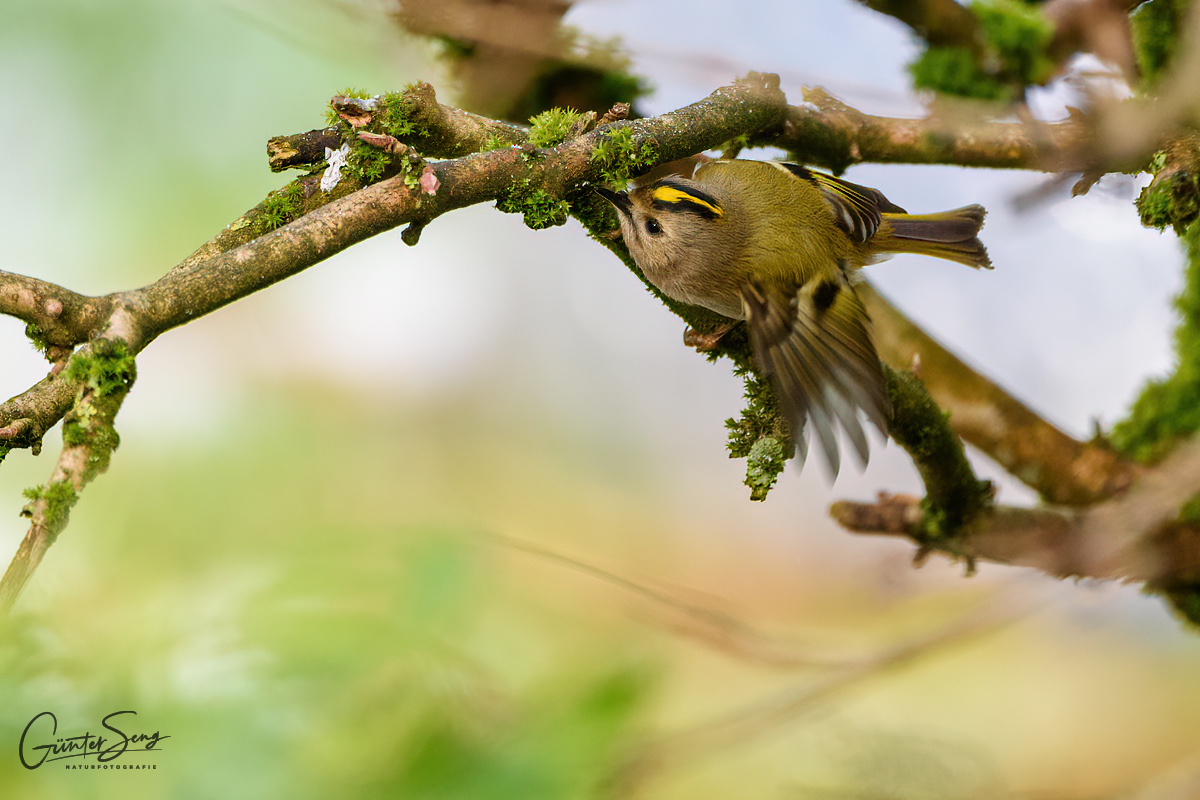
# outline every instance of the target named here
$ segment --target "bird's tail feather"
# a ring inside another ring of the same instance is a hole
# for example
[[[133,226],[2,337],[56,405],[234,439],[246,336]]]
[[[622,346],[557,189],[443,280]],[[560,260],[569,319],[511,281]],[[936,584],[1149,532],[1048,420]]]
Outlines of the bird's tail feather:
[[[912,253],[942,258],[977,268],[992,268],[986,248],[977,237],[986,213],[982,206],[972,205],[940,213],[918,215],[887,213],[882,214],[883,223],[871,243],[880,253]]]

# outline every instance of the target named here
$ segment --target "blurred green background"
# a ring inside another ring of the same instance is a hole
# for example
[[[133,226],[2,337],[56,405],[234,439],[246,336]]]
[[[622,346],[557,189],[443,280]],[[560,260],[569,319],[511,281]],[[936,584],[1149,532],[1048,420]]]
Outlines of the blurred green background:
[[[766,505],[747,502],[738,464],[724,459],[722,419],[737,412],[740,383],[679,346],[679,325],[575,226],[535,234],[486,207],[439,219],[412,250],[390,233],[161,339],[139,359],[140,378],[117,422],[124,440],[110,471],[90,487],[11,618],[0,624],[0,796],[25,798],[396,797],[410,798],[761,797],[851,798],[1162,797],[1200,772],[1200,641],[1136,588],[1059,581],[986,565],[975,578],[939,560],[913,570],[910,545],[850,537],[824,518],[831,499],[918,487],[903,455],[878,443],[870,470],[830,485],[818,468],[788,473]],[[423,77],[452,99],[427,44],[402,37],[373,3],[7,2],[0,11],[0,266],[94,294],[147,284],[286,179],[266,171],[265,139],[320,126],[327,97],[346,85],[384,92]],[[879,168],[883,187],[932,174],[940,207],[981,199],[995,210],[989,241],[1000,280],[1020,280],[1032,240],[1144,258],[1168,277],[1180,268],[1174,242],[1130,228],[1126,239],[1083,242],[997,210],[1024,176]],[[54,710],[63,736],[98,729],[104,714],[136,709],[139,726],[168,735],[154,771],[90,772],[21,768],[15,744],[35,713]],[[1064,344],[1039,345],[1037,330],[1004,343],[1001,376],[1079,429],[1084,405],[1109,415],[1166,352],[1154,341],[1108,359],[1102,390],[1040,394],[1045,372],[1016,370],[1026,348],[1059,357]],[[21,490],[46,480],[58,444],[56,431],[41,458],[17,451],[0,468],[0,546],[11,554],[23,535]],[[993,313],[928,287],[946,273],[917,268],[908,292],[933,300],[914,310],[970,349]],[[0,319],[3,391],[15,395],[44,370],[13,319]],[[1125,302],[1167,341],[1166,277],[1157,296]],[[872,21],[879,57],[902,63],[909,46],[903,32]],[[693,55],[701,94],[737,73]],[[849,2],[807,7],[830,25],[865,13]],[[694,87],[665,74],[655,103],[685,102]],[[637,28],[620,3],[581,3],[578,24],[610,12]],[[1005,500],[1028,497],[1007,482]]]

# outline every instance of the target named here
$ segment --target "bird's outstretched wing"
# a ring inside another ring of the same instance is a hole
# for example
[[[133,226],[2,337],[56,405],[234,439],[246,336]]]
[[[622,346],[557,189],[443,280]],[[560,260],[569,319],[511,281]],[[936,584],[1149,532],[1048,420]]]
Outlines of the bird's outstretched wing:
[[[805,422],[810,421],[834,477],[841,466],[835,429],[840,425],[846,432],[864,466],[868,459],[868,443],[858,416],[859,409],[886,437],[891,408],[880,363],[870,336],[868,314],[844,273],[838,270],[833,277],[814,278],[801,285],[748,284],[743,291],[742,299],[754,354],[761,371],[773,379],[784,412],[789,418],[801,463],[808,452],[804,437]]]

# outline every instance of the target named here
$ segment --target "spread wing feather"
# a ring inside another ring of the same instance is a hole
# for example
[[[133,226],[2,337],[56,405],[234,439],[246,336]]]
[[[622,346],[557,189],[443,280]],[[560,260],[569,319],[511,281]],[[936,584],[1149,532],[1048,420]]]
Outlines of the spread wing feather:
[[[891,410],[879,361],[869,334],[867,313],[851,284],[839,270],[836,278],[813,279],[802,285],[748,285],[741,294],[753,349],[759,368],[773,380],[783,409],[791,424],[801,462],[806,454],[804,431],[807,422],[818,440],[832,474],[836,475],[840,466],[836,426],[843,428],[864,466],[869,456],[867,440],[858,415],[860,410],[885,436]]]

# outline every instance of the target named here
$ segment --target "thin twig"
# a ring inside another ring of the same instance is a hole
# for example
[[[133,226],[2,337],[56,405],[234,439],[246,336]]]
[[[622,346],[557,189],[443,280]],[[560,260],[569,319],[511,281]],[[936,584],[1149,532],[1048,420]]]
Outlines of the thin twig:
[[[637,749],[637,756],[625,765],[617,779],[623,789],[628,789],[682,763],[693,763],[724,754],[764,736],[820,707],[834,696],[889,671],[901,668],[937,652],[998,631],[1026,617],[1038,608],[1033,599],[1028,597],[1018,604],[996,602],[934,634],[881,653],[869,661],[854,667],[836,670],[810,683],[778,692],[710,720],[647,742]]]
[[[739,619],[716,609],[688,602],[667,591],[653,587],[551,549],[504,535],[491,533],[485,535],[488,539],[510,549],[526,553],[566,567],[627,591],[671,613],[679,619],[673,623],[673,629],[738,658],[786,669],[821,667],[830,668],[860,665],[871,659],[842,655],[818,654],[812,644],[782,639],[768,635]]]

